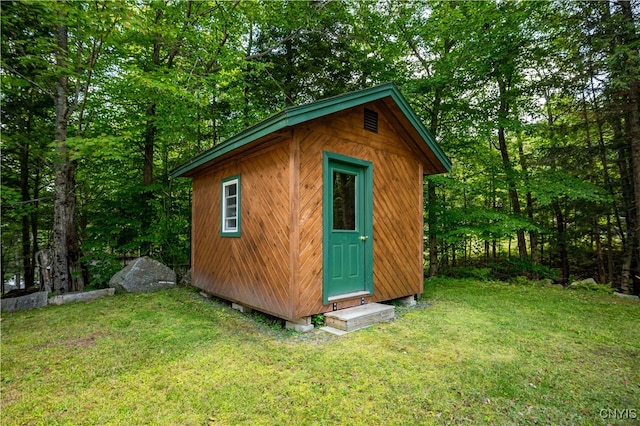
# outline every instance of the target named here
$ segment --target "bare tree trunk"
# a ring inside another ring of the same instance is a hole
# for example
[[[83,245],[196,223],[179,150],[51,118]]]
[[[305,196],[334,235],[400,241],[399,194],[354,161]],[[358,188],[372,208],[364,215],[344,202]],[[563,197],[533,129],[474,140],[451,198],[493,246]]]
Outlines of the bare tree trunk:
[[[35,272],[37,262],[36,261],[36,254],[39,250],[38,236],[39,222],[39,203],[38,201],[39,197],[40,175],[40,171],[38,167],[36,167],[33,186],[33,208],[30,219],[31,229],[31,237],[33,242],[32,246],[31,261]],[[42,287],[42,278],[39,273],[40,286]]]
[[[498,130],[498,135],[500,151],[502,156],[503,164],[506,170],[509,190],[508,190],[513,212],[516,216],[521,214],[521,208],[519,198],[513,177],[511,175],[513,171],[510,162],[506,144],[505,133],[505,129],[501,126]],[[525,234],[523,230],[519,230],[517,232],[518,250],[520,259],[525,259],[527,256],[527,252]]]
[[[599,215],[597,209],[593,216],[593,220],[592,237],[595,242],[596,248],[597,274],[598,282],[602,283],[606,282],[603,250],[601,242],[599,220]],[[590,122],[586,102],[586,97],[583,92],[583,103],[583,115],[585,127],[586,145],[587,150],[590,154],[593,150],[591,141]],[[594,161],[590,155],[588,158],[588,167],[591,182],[597,184],[594,171]]]
[[[615,281],[615,266],[613,256],[613,232],[610,214],[607,214],[607,241],[606,245],[607,249],[607,281],[613,285]]]
[[[640,266],[640,117],[639,113],[640,109],[640,82],[637,78],[633,78],[628,84],[627,101],[625,107],[627,133],[631,152],[631,170],[633,186],[633,209],[635,213],[635,226],[630,231],[633,236],[632,240],[631,249],[634,254],[635,258],[632,263],[636,269]],[[629,45],[631,54],[638,57],[638,52],[637,45],[638,37],[636,30],[635,21],[630,1],[619,1],[626,26],[623,31],[626,31],[624,43]],[[632,276],[632,280],[638,285],[640,284],[640,272],[636,271]]]
[[[432,182],[428,180],[427,189],[428,211],[427,219],[428,223],[429,255],[429,277],[434,277],[438,275],[439,271],[438,248],[438,241],[436,231],[436,224],[437,220],[436,213],[436,203],[437,199],[436,190],[436,185]],[[434,138],[437,134],[439,129],[439,117],[442,100],[443,87],[436,87],[435,91],[431,118],[430,123],[430,130]],[[450,50],[448,38],[445,38],[445,56]]]
[[[143,181],[142,206],[141,231],[143,235],[149,235],[154,215],[152,207],[152,201],[154,197],[153,191],[151,186],[154,181],[154,165],[155,141],[157,128],[155,123],[156,117],[156,104],[152,101],[147,110],[147,118],[145,128],[143,162]],[[151,251],[151,242],[143,239],[140,249],[142,255],[149,255]]]
[[[593,220],[593,237],[595,241],[596,248],[597,268],[597,275],[599,283],[603,283],[607,282],[602,244],[600,236],[600,228],[598,220],[598,216],[596,215]]]
[[[65,68],[68,56],[68,28],[64,25],[60,25],[57,30],[57,41],[56,62],[59,74],[56,82],[55,105],[55,142],[57,157],[54,163],[54,173],[55,177],[53,238],[54,242],[54,272],[53,279],[55,292],[62,293],[82,290],[84,284],[80,273],[79,262],[80,257],[74,220],[76,205],[75,182],[75,163],[71,160],[68,147],[66,142],[68,122],[70,111],[68,100],[69,81]]]
[[[520,203],[514,179],[512,165],[510,160],[506,143],[505,133],[505,129],[503,125],[499,123],[498,134],[499,147],[505,172],[509,190],[509,195],[514,215],[521,215],[521,210]],[[507,85],[504,80],[498,79],[500,103],[498,114],[500,123],[506,119],[509,111],[509,105],[506,97]],[[525,234],[523,230],[517,231],[518,250],[520,259],[526,259],[527,253]]]
[[[529,233],[529,238],[531,254],[531,260],[533,264],[539,263],[538,242],[538,233],[532,230]],[[518,137],[518,150],[520,163],[524,176],[525,182],[528,188],[529,178],[522,140]],[[533,199],[531,191],[527,191],[526,198],[526,210],[528,219],[532,224],[534,223],[533,206]]]
[[[0,289],[1,295],[5,295],[5,274],[6,266],[5,268],[6,260],[6,256],[4,256],[4,248],[3,250],[4,245],[0,243]]]
[[[151,186],[154,182],[154,167],[155,145],[157,133],[157,105],[155,100],[151,100],[146,112],[146,118],[144,140],[143,165],[143,195],[142,199],[143,205],[142,228],[141,230],[144,235],[149,235],[154,214],[151,202],[154,200],[154,194]],[[157,31],[152,49],[152,69],[156,69],[160,67],[162,60],[160,56],[162,44],[162,36],[158,29],[164,14],[161,9],[157,9],[155,15],[155,26]],[[151,251],[151,242],[145,240],[140,249],[142,254],[149,255]],[[173,49],[167,58],[167,67],[170,68],[178,51]],[[189,11],[191,7],[191,2],[189,2]]]
[[[22,264],[26,289],[34,285],[34,270],[32,262],[32,256],[30,236],[30,215],[25,213],[22,217]],[[29,203],[31,198],[29,192],[29,142],[25,140],[21,147],[20,169],[21,175],[21,198],[24,203]],[[29,132],[30,122],[30,116],[27,121],[27,132]]]
[[[570,267],[568,259],[566,228],[565,217],[562,211],[562,207],[556,202],[553,206],[556,218],[558,238],[559,262],[559,267],[561,272],[560,283],[564,285],[568,284],[570,273]]]
[[[619,289],[622,293],[629,293],[630,288],[629,287],[629,282],[631,278],[632,251],[628,248],[625,248],[624,253],[623,261],[622,265],[621,282]]]
[[[54,207],[54,231],[53,235],[54,245],[54,291],[61,293],[69,291],[72,287],[67,243],[68,239],[69,228],[70,194],[68,182],[72,169],[66,142],[68,118],[68,78],[65,71],[61,69],[56,83],[55,106],[55,143],[58,156],[54,164],[55,180]],[[68,35],[66,26],[62,25],[58,27],[56,61],[60,68],[64,68],[68,55]]]
[[[153,171],[153,163],[155,147],[155,138],[157,130],[155,122],[156,116],[156,104],[152,102],[147,110],[147,118],[145,128],[144,150],[143,167],[143,185],[148,186],[152,184],[154,180]]]
[[[437,276],[439,271],[438,248],[438,241],[436,233],[436,212],[435,208],[437,199],[436,194],[436,187],[432,182],[428,182],[427,196],[428,206],[428,213],[427,218],[428,224],[429,246],[429,277],[433,277]],[[446,94],[447,87],[445,83],[440,83],[434,89],[433,102],[431,110],[430,127],[431,134],[435,137],[438,135],[443,98]],[[403,34],[405,37],[405,41],[412,50],[415,56],[421,63],[427,72],[432,68],[430,63],[421,53],[418,47],[411,36],[407,35],[406,28],[403,27]],[[451,38],[445,35],[443,39],[441,58],[444,59],[449,55],[454,45],[454,43]],[[452,8],[456,7],[455,2],[447,4]],[[455,265],[455,250],[453,260]],[[446,254],[446,248],[442,251]]]
[[[243,89],[243,101],[244,99],[243,109],[244,127],[248,127],[251,125],[250,114],[250,89],[248,80],[251,70],[251,62],[247,61],[245,65],[245,73],[243,77],[244,86]],[[252,54],[254,38],[254,23],[252,19],[250,25],[247,48],[245,57],[248,57]]]
[[[622,197],[626,219],[626,228],[621,226],[620,233],[623,251],[623,260],[622,269],[620,277],[619,288],[622,293],[629,293],[629,281],[631,277],[631,273],[632,255],[634,243],[635,216],[634,205],[634,193],[630,154],[628,145],[620,143],[617,161],[619,167],[622,193]],[[619,118],[612,121],[614,133],[614,140],[618,141],[622,141],[622,130]]]
[[[155,139],[157,130],[156,121],[156,105],[155,101],[151,101],[146,112],[147,117],[145,126],[144,145],[143,174],[143,184],[146,186],[153,184],[153,163]],[[161,42],[161,36],[158,32],[155,36],[152,55],[152,69],[158,68],[161,62],[160,56]],[[160,24],[163,14],[161,9],[156,10],[155,23],[156,27]]]

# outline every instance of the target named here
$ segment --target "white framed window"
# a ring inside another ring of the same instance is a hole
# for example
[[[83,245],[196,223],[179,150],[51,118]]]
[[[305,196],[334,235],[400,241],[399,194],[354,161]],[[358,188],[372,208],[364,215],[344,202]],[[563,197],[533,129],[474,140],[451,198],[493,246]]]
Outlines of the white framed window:
[[[221,236],[241,236],[241,225],[240,216],[241,197],[240,176],[238,175],[227,178],[222,181],[221,190],[222,197],[221,202]]]

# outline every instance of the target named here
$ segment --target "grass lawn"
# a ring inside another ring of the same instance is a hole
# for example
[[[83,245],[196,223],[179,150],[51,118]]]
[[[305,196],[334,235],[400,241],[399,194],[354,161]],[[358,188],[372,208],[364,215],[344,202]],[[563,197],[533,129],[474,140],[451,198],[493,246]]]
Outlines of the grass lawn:
[[[640,412],[640,302],[596,293],[500,283],[437,279],[425,283],[425,294],[416,308],[398,308],[396,320],[338,337],[319,331],[301,335],[278,328],[263,315],[242,315],[219,302],[202,299],[195,289],[183,288],[151,294],[119,295],[88,303],[79,303],[1,315],[1,425],[28,424],[119,425],[148,424],[193,425],[263,424],[267,425],[488,424],[639,424]]]

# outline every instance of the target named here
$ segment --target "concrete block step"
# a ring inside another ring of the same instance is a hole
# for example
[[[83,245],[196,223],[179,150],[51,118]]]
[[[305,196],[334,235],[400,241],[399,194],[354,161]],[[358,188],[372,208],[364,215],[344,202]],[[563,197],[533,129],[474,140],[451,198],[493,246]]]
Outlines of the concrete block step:
[[[376,323],[387,321],[393,319],[395,314],[394,306],[376,303],[371,303],[354,307],[331,312],[325,314],[325,325],[331,327],[348,332],[366,327]]]

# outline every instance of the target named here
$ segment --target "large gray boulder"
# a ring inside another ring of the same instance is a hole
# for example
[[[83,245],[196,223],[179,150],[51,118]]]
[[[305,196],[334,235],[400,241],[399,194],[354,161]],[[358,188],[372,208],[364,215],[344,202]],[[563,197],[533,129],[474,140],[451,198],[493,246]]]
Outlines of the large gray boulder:
[[[176,273],[166,266],[146,256],[135,259],[112,277],[109,282],[109,286],[116,289],[116,291],[133,293],[140,292],[150,292],[162,289],[176,287]]]

